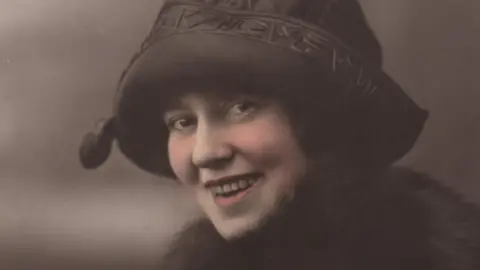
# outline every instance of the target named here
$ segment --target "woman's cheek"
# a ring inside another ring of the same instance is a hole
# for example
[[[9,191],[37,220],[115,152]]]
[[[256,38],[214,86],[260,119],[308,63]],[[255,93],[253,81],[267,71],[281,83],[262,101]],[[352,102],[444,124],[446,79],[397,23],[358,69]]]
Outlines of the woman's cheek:
[[[173,136],[169,139],[168,146],[168,153],[170,165],[173,171],[178,179],[179,180],[184,183],[187,181],[188,176],[189,166],[191,163],[191,149],[189,140],[185,138],[173,137]]]
[[[231,139],[238,148],[244,150],[244,152],[260,152],[267,153],[273,151],[283,144],[288,143],[285,139],[288,135],[290,131],[284,124],[277,121],[269,121],[266,118],[264,121],[260,121],[246,125],[243,125],[233,130],[230,134]]]

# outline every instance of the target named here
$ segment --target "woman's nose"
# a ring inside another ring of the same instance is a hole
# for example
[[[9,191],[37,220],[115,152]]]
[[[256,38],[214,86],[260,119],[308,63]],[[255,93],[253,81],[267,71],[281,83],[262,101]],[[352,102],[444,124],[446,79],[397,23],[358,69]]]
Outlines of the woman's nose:
[[[227,139],[218,128],[202,126],[198,128],[196,134],[195,143],[192,155],[192,163],[199,168],[219,169],[227,165],[232,160],[234,152]]]

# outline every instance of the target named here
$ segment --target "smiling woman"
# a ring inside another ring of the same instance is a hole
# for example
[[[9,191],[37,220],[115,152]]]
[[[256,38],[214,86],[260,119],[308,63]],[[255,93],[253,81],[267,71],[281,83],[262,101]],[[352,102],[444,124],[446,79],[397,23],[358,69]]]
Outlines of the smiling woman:
[[[239,96],[229,100],[219,95],[198,94],[183,96],[181,109],[167,111],[166,115],[167,123],[170,128],[169,145],[168,149],[170,164],[175,174],[181,182],[193,189],[199,203],[218,231],[227,239],[238,236],[255,227],[271,215],[285,198],[291,198],[294,184],[306,173],[306,158],[299,146],[289,122],[278,104],[256,98]]]
[[[175,179],[195,197],[204,215],[184,229],[162,261],[161,269],[173,270],[202,269],[372,269],[472,270],[480,268],[480,214],[477,208],[466,203],[453,192],[427,177],[404,169],[392,168],[391,164],[406,154],[413,147],[428,115],[382,69],[382,56],[379,44],[369,27],[357,2],[353,0],[333,1],[277,0],[237,1],[170,0],[165,3],[150,34],[122,77],[113,115],[98,133],[88,135],[81,149],[81,162],[88,169],[99,167],[108,157],[112,142],[116,139],[122,152],[134,163],[150,173]]]

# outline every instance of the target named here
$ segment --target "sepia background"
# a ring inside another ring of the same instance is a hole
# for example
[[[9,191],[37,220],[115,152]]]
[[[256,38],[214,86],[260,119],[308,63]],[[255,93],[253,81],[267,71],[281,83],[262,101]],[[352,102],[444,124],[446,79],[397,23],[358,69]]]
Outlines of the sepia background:
[[[0,0],[0,270],[59,269],[153,269],[155,262],[169,238],[196,210],[186,196],[173,184],[150,176],[130,164],[116,150],[106,165],[96,171],[84,171],[77,160],[78,145],[85,131],[90,130],[99,118],[109,115],[117,81],[122,70],[149,30],[161,5],[161,0]],[[432,113],[426,127],[415,148],[400,163],[430,174],[464,194],[471,201],[480,203],[480,85],[479,81],[480,59],[480,1],[474,0],[361,0],[368,18],[384,47],[385,68],[421,106]]]

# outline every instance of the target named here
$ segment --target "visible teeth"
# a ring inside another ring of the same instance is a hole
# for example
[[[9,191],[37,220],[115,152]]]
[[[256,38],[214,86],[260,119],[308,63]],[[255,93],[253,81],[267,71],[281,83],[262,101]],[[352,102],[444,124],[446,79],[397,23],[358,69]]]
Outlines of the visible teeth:
[[[242,189],[247,187],[248,186],[248,182],[245,180],[240,180],[239,183],[238,182],[240,188],[242,188]]]
[[[216,194],[218,195],[225,194],[231,192],[237,191],[241,189],[246,189],[256,183],[257,179],[255,178],[249,178],[251,179],[239,180],[240,181],[234,183],[226,184],[220,186],[212,187],[212,191]]]

